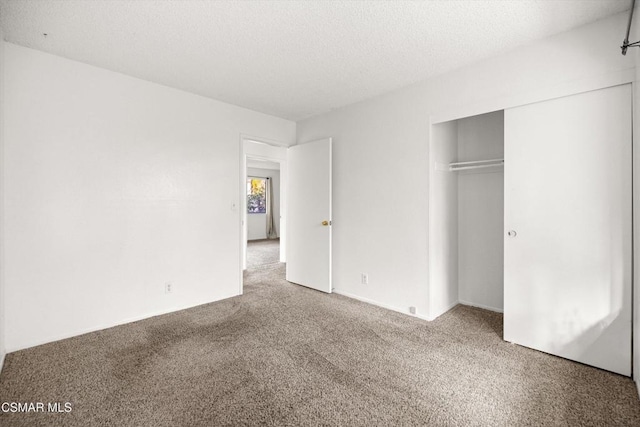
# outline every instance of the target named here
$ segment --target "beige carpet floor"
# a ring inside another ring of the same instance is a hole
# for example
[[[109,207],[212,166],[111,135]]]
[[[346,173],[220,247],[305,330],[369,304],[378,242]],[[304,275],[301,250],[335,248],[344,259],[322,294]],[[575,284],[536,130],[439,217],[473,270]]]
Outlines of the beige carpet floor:
[[[276,264],[279,262],[279,247],[280,249],[279,239],[272,239],[268,240],[263,240],[247,241],[247,268],[252,269],[256,267],[261,267],[265,265]]]
[[[283,264],[248,272],[244,283],[246,295],[9,354],[0,379],[0,402],[72,402],[71,413],[0,414],[0,426],[72,425],[77,426],[227,426],[250,425],[283,426],[505,426],[589,426],[640,425],[640,403],[631,379],[503,342],[501,338],[502,315],[461,305],[431,323],[335,295],[327,295],[283,281]]]

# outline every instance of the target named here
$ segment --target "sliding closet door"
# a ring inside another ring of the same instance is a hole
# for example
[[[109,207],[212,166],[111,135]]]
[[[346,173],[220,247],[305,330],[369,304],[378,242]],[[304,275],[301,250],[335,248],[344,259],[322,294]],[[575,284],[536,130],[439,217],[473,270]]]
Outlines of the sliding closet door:
[[[631,299],[632,231],[631,227],[632,115],[631,85],[624,85],[505,110],[505,251],[504,338],[508,341],[628,376],[631,376]]]

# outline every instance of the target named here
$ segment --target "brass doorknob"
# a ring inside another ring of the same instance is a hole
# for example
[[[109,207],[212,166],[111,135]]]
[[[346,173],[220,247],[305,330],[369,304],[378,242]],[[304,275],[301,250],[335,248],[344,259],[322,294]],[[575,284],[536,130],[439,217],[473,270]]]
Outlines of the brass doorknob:
[[[322,224],[323,226],[327,226],[331,223],[329,221],[325,220],[323,222],[322,220]]]

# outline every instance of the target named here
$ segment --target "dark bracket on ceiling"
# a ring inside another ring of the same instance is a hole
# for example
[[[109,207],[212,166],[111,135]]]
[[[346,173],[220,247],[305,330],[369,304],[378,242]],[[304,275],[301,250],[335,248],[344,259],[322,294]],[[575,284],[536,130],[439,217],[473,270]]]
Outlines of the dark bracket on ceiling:
[[[640,47],[640,41],[629,43],[629,35],[631,27],[633,15],[635,4],[635,0],[632,1],[627,30],[626,35],[626,36],[621,47],[622,53],[622,55],[626,55],[627,49],[627,48],[632,47]]]

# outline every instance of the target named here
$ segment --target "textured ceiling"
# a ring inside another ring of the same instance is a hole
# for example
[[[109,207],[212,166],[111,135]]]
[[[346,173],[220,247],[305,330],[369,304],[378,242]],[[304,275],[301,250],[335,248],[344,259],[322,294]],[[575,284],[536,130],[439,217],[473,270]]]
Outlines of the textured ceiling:
[[[0,4],[1,21],[7,41],[288,119],[297,120],[369,98],[499,53],[534,40],[572,28],[630,8],[631,0],[497,1],[259,1],[50,1],[7,0]]]

